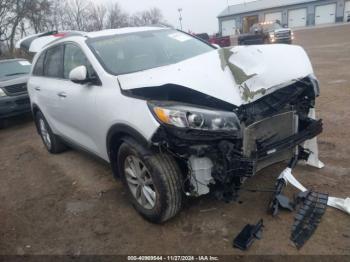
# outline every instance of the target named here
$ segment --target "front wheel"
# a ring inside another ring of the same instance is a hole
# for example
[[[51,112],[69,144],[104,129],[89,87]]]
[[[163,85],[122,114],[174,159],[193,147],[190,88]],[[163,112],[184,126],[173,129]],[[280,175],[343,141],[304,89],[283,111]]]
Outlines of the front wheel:
[[[182,175],[176,162],[172,157],[166,154],[150,152],[132,140],[128,140],[120,146],[118,156],[118,167],[120,176],[124,184],[127,188],[129,197],[136,210],[146,219],[154,223],[162,223],[172,218],[181,210],[183,197],[182,184]]]

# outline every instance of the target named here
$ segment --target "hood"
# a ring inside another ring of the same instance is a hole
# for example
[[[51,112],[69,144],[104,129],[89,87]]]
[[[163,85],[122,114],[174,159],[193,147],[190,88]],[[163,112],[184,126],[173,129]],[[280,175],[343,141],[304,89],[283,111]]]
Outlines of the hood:
[[[129,74],[117,76],[122,90],[127,90],[151,88],[165,86],[170,84],[187,88],[229,103],[235,106],[238,106],[252,102],[278,89],[291,84],[313,73],[312,67],[309,59],[304,50],[300,46],[282,45],[274,45],[248,46],[240,46],[229,48],[218,49],[175,64]]]
[[[12,76],[0,78],[0,87],[4,87],[14,85],[27,83],[29,76],[30,75],[20,75],[22,76],[16,75],[18,76]]]

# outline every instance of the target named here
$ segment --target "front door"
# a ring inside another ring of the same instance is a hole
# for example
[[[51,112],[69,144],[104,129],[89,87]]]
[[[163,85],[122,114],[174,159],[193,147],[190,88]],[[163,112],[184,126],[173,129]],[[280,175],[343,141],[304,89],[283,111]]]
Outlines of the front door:
[[[93,138],[96,128],[97,115],[96,108],[96,95],[101,88],[101,85],[97,83],[89,83],[81,84],[75,83],[69,80],[69,73],[76,67],[84,65],[87,69],[89,78],[97,77],[94,70],[83,52],[79,46],[75,44],[69,43],[65,45],[64,56],[64,65],[63,74],[64,82],[57,93],[60,104],[60,117],[63,128],[62,134],[65,138],[86,149],[95,153],[98,153],[96,142]]]

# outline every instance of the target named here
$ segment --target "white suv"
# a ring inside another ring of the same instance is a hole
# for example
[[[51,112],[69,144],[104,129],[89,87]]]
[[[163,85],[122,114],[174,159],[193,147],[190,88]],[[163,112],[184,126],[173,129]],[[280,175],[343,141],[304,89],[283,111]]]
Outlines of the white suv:
[[[210,193],[225,201],[236,200],[243,181],[261,169],[274,163],[289,159],[298,154],[298,159],[307,160],[310,152],[303,143],[313,138],[322,131],[322,121],[314,119],[314,107],[319,88],[308,57],[301,47],[284,45],[238,47],[219,49],[195,37],[173,29],[157,27],[142,27],[111,30],[88,33],[67,33],[45,47],[36,55],[32,72],[28,85],[32,108],[38,131],[48,151],[52,153],[59,153],[65,150],[67,145],[75,146],[92,153],[110,163],[115,176],[119,176],[127,187],[131,201],[139,213],[149,220],[158,223],[164,222],[177,214],[187,196],[198,196]]]

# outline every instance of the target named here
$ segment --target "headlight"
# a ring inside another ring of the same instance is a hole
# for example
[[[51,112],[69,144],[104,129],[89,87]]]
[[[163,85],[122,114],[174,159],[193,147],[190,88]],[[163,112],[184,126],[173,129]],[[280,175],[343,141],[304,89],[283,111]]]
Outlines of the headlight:
[[[4,97],[7,96],[5,92],[4,92],[2,88],[0,88],[0,97]]]
[[[240,130],[239,120],[235,113],[231,112],[221,111],[216,111],[184,105],[168,105],[156,104],[150,101],[149,106],[153,114],[157,120],[163,124],[174,126],[180,128],[185,128],[201,130],[220,131],[235,131]]]
[[[270,38],[274,38],[275,36],[276,35],[272,32],[273,33],[269,33]]]

